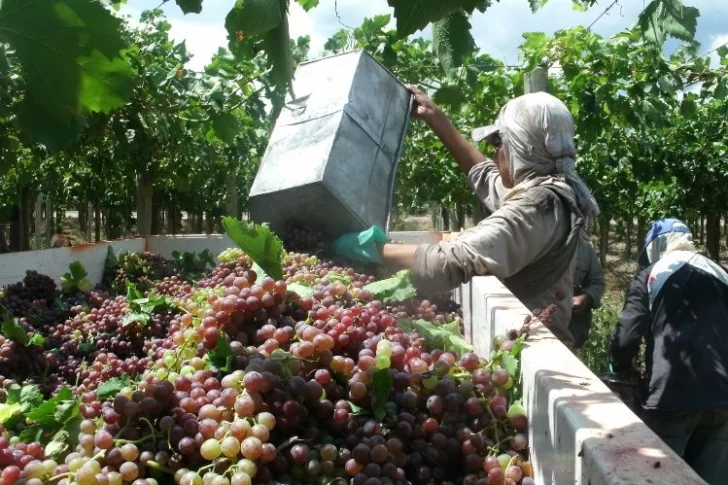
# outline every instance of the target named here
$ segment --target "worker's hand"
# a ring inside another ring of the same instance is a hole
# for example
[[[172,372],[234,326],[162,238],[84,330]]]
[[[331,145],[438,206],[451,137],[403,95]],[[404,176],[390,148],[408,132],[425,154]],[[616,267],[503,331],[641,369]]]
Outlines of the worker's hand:
[[[586,294],[584,295],[574,296],[572,300],[572,312],[580,312],[586,310],[590,306],[591,302],[591,298]]]
[[[411,85],[406,85],[406,88],[414,95],[414,99],[411,116],[418,119],[431,123],[442,113],[438,105],[426,93],[415,86]]]
[[[386,234],[377,226],[373,226],[369,229],[359,233],[349,233],[342,236],[334,242],[334,248],[336,255],[344,259],[360,262],[382,264],[379,248],[377,244],[385,244],[388,240]]]

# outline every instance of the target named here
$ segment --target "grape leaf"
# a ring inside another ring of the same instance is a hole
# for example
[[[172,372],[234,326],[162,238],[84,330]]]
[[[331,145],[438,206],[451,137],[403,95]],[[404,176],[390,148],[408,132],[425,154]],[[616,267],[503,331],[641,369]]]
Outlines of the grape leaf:
[[[698,8],[685,6],[681,0],[652,0],[643,10],[638,17],[637,24],[641,30],[644,37],[648,40],[662,46],[668,35],[680,40],[689,41],[694,39],[697,26],[697,20],[700,14]]]
[[[394,15],[397,21],[397,34],[401,39],[424,28],[431,22],[437,21],[456,11],[463,9],[470,14],[476,8],[482,12],[486,10],[492,2],[489,0],[450,0],[446,1],[440,0],[388,0],[388,4],[394,9]]]
[[[60,403],[73,400],[73,392],[68,388],[64,387],[52,398],[42,403],[26,414],[26,417],[41,424],[48,424],[56,422],[54,416],[57,407]]]
[[[463,59],[474,51],[475,47],[475,42],[471,34],[472,27],[466,14],[461,11],[457,11],[437,21],[433,25],[433,49],[439,61],[446,73],[450,73],[455,69],[463,65]]]
[[[139,291],[133,283],[129,281],[126,282],[127,292],[127,301],[139,300],[139,299],[143,298],[143,294]]]
[[[230,217],[223,217],[223,224],[227,234],[231,240],[262,268],[265,273],[277,280],[283,279],[283,247],[281,241],[270,229],[267,225],[261,225],[240,221]]]
[[[319,5],[319,0],[297,0],[297,1],[302,8],[307,12],[313,8],[314,8]]]
[[[230,145],[234,143],[239,130],[238,118],[229,113],[225,113],[213,119],[213,129],[216,136],[222,141]]]
[[[393,300],[400,301],[405,301],[416,296],[416,290],[411,281],[409,270],[401,270],[394,277],[372,283],[362,288],[372,293],[375,299],[380,300],[385,303]]]
[[[337,274],[333,272],[329,272],[326,276],[325,278],[329,280],[329,282],[333,283],[336,282],[340,282],[347,286],[347,287],[351,285],[351,279],[345,276]]]
[[[139,322],[140,323],[146,323],[150,321],[152,317],[148,313],[138,312],[131,312],[124,316],[121,322],[122,327],[125,327],[133,323]]]
[[[26,331],[20,324],[17,318],[10,317],[6,311],[3,311],[3,321],[0,327],[0,331],[5,338],[12,339],[27,347],[29,339]]]
[[[70,272],[65,273],[61,278],[62,289],[67,292],[77,289],[84,292],[89,290],[94,286],[87,277],[88,273],[79,261],[75,261],[69,265]]]
[[[389,369],[378,369],[373,376],[373,397],[372,402],[375,418],[381,421],[386,415],[386,404],[393,382]]]
[[[77,400],[66,400],[58,403],[54,411],[54,418],[56,422],[62,423],[66,423],[71,420],[75,418],[80,416],[80,402]]]
[[[363,408],[357,405],[350,401],[348,401],[352,414],[356,415],[363,414],[365,412]]]
[[[62,128],[69,126],[75,116],[96,112],[107,113],[124,105],[131,95],[134,85],[134,72],[124,55],[127,46],[122,37],[122,20],[111,13],[100,2],[93,0],[3,0],[0,4],[0,42],[10,43],[23,67],[28,94],[23,102],[32,103],[32,110],[40,116],[20,120],[32,138],[37,132],[32,122],[39,118],[52,119]]]
[[[87,354],[92,352],[96,349],[96,345],[94,343],[86,342],[88,343],[83,343],[79,345],[79,349],[82,353]]]
[[[222,335],[219,335],[217,341],[217,346],[215,350],[209,352],[210,362],[219,370],[226,372],[230,371],[232,362],[234,357],[234,354],[230,345],[226,338]]]
[[[117,257],[111,245],[108,246],[107,255],[105,261],[105,269],[114,269],[119,266],[119,262]]]
[[[403,332],[416,332],[424,338],[429,348],[455,352],[459,355],[470,352],[474,349],[464,338],[460,332],[459,324],[453,321],[454,325],[442,325],[424,320],[419,320],[415,321],[407,319],[398,319],[397,325]]]
[[[225,26],[231,38],[235,38],[236,33],[239,31],[243,33],[247,36],[254,36],[263,35],[278,26],[281,22],[283,9],[282,10],[281,0],[238,0],[226,17]]]
[[[70,435],[68,431],[62,429],[55,433],[49,443],[44,447],[45,454],[51,458],[56,459],[70,450]]]
[[[299,283],[292,283],[287,286],[287,290],[297,294],[300,298],[309,298],[313,297],[314,289],[308,286],[303,285]]]
[[[455,86],[443,85],[434,93],[433,100],[439,105],[450,105],[456,112],[460,107],[467,99],[463,91]]]
[[[504,354],[502,357],[503,364],[509,375],[513,377],[517,377],[516,376],[518,365],[518,360],[512,355],[508,354]]]
[[[200,13],[202,10],[202,0],[176,0],[176,3],[180,8],[184,14],[193,13]]]
[[[43,345],[45,341],[45,337],[41,334],[37,332],[31,335],[26,346],[41,346]]]
[[[43,402],[43,396],[38,387],[34,385],[27,385],[22,387],[19,398],[19,402],[23,405],[28,405],[33,407],[38,405]]]
[[[294,73],[294,63],[292,55],[288,16],[284,14],[279,25],[265,34],[263,38],[262,46],[266,53],[270,62],[273,66],[271,71],[273,79],[279,89],[275,90],[280,94],[279,100],[273,100],[274,112],[278,112],[282,107],[285,97],[284,95],[289,85]]]
[[[0,424],[4,424],[10,419],[17,413],[21,411],[21,407],[20,403],[14,403],[12,404],[0,404]]]
[[[100,401],[102,401],[116,396],[123,388],[128,386],[130,381],[128,375],[123,375],[121,378],[115,377],[108,380],[99,385],[97,389],[97,395]]]

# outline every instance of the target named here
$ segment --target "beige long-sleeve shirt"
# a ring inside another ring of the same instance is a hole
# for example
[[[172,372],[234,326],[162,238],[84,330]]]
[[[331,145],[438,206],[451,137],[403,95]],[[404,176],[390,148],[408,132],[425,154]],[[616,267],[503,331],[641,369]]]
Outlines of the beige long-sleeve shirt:
[[[426,293],[445,292],[471,280],[475,276],[493,275],[502,280],[514,275],[552,251],[560,245],[564,244],[571,227],[569,210],[557,199],[547,211],[534,198],[534,192],[527,190],[505,201],[508,190],[502,184],[497,168],[489,159],[473,167],[469,174],[469,181],[477,196],[492,213],[475,227],[461,233],[455,240],[442,242],[435,245],[422,245],[416,252],[413,273],[413,280],[419,289]],[[557,303],[557,311],[553,319],[552,332],[567,345],[573,345],[573,338],[568,330],[571,310],[576,253],[568,269],[550,288],[537,294],[513,294],[531,311],[544,309],[555,302],[557,294],[562,297]]]

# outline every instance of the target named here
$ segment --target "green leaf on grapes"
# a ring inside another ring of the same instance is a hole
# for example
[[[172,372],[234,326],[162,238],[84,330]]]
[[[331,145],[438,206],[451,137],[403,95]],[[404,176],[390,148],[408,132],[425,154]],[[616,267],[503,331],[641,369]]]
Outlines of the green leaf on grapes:
[[[234,354],[230,345],[226,338],[222,335],[219,335],[217,341],[217,346],[215,350],[209,352],[210,363],[219,370],[225,372],[229,372],[231,369],[232,362],[234,358]]]
[[[27,346],[31,346],[32,345],[37,346],[41,346],[45,343],[45,339],[42,334],[38,333],[35,333],[31,335],[32,336],[28,339],[28,343]]]
[[[387,303],[392,300],[394,300],[402,302],[415,297],[417,293],[416,289],[412,283],[409,270],[401,270],[394,277],[378,281],[365,286],[363,289],[372,293],[374,299]]]
[[[12,339],[25,346],[28,346],[28,336],[26,331],[20,324],[18,319],[10,316],[4,308],[3,311],[3,319],[2,324],[0,327],[0,331],[6,339]]]
[[[62,429],[55,433],[49,443],[45,447],[45,454],[51,458],[56,459],[70,450],[70,435],[68,431]]]
[[[117,257],[111,245],[109,245],[107,251],[107,255],[105,261],[105,269],[109,270],[117,268],[119,266],[119,262]]]
[[[455,352],[459,355],[473,351],[473,346],[469,344],[461,334],[458,322],[452,322],[449,324],[437,324],[424,320],[419,320],[415,321],[407,319],[398,319],[397,326],[404,332],[416,332],[424,338],[429,348],[451,352]]]
[[[332,283],[336,282],[340,282],[348,287],[349,286],[351,285],[351,279],[345,276],[337,274],[333,272],[329,272],[327,276],[325,278],[329,280]]]
[[[43,396],[39,389],[36,385],[27,385],[22,387],[19,398],[21,404],[26,404],[34,407],[40,404],[43,400]]]
[[[348,402],[351,410],[351,414],[356,415],[361,415],[366,414],[366,412],[363,407],[358,406],[349,400]]]
[[[80,416],[80,402],[77,400],[66,400],[58,403],[54,412],[54,418],[57,422],[65,424],[71,420]]]
[[[126,297],[129,302],[143,298],[143,294],[139,291],[133,283],[129,281],[126,282],[127,293]]]
[[[308,286],[298,283],[292,283],[287,286],[287,291],[295,293],[302,298],[309,298],[313,297],[314,289]]]
[[[508,354],[504,354],[502,357],[503,365],[509,375],[513,377],[517,377],[518,361],[513,355]]]
[[[86,342],[79,345],[79,349],[82,353],[87,354],[91,353],[92,352],[96,349],[96,345],[95,344],[90,342]]]
[[[525,335],[521,335],[516,340],[513,347],[510,352],[511,355],[517,358],[519,357],[526,337]]]
[[[129,314],[125,315],[121,322],[123,328],[124,327],[137,322],[140,323],[146,323],[150,321],[152,317],[148,313],[136,312],[130,312]]]
[[[73,399],[73,392],[68,388],[65,387],[60,390],[56,396],[40,404],[34,409],[27,413],[26,417],[31,421],[35,421],[41,424],[50,424],[55,422],[54,415],[59,404]]]
[[[61,284],[63,291],[68,292],[79,290],[83,292],[89,291],[94,286],[88,278],[87,279],[88,273],[79,261],[75,261],[69,265],[70,272],[65,273],[61,278]]]
[[[229,238],[269,275],[276,280],[281,280],[283,276],[283,268],[282,263],[284,251],[281,240],[272,232],[268,226],[244,222],[231,217],[223,217],[223,224]]]
[[[18,403],[14,403],[12,404],[0,404],[0,424],[4,424],[8,421],[17,413],[21,411],[21,405]]]
[[[124,388],[128,386],[130,381],[128,376],[125,375],[120,378],[115,377],[108,380],[99,385],[97,389],[97,393],[98,399],[102,401],[114,397]]]
[[[376,419],[381,421],[386,415],[386,404],[388,399],[389,393],[392,388],[393,382],[389,369],[378,369],[373,376],[373,396],[372,405]]]

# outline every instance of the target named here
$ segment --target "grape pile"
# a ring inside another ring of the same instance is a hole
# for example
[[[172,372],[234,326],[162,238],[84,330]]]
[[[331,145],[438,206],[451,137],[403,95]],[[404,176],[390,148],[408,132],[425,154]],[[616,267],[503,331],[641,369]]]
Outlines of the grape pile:
[[[325,485],[344,482],[353,485],[533,485],[533,472],[528,461],[528,421],[516,390],[517,369],[512,368],[531,321],[495,340],[490,362],[464,347],[437,348],[427,335],[402,331],[396,323],[400,317],[449,328],[463,323],[456,306],[445,297],[384,303],[363,287],[377,279],[343,264],[298,252],[285,255],[283,281],[256,274],[251,259],[237,249],[221,253],[219,265],[193,285],[166,275],[116,273],[116,277],[142,284],[146,296],[162,293],[174,296],[174,306],[156,309],[145,322],[123,323],[132,305],[123,295],[72,307],[70,316],[46,328],[46,360],[53,372],[37,383],[56,393],[64,386],[72,388],[79,409],[68,450],[60,453],[48,443],[22,443],[22,428],[0,430],[0,485],[48,483],[62,485],[223,485],[278,484]],[[102,387],[120,376],[125,379],[113,393]],[[302,297],[296,288],[309,287]]]
[[[141,291],[149,291],[161,280],[178,275],[174,262],[165,259],[159,254],[147,252],[139,253],[133,253],[123,252],[118,255],[118,264],[106,268],[103,277],[102,286],[116,294],[125,294],[127,281],[133,282]]]

